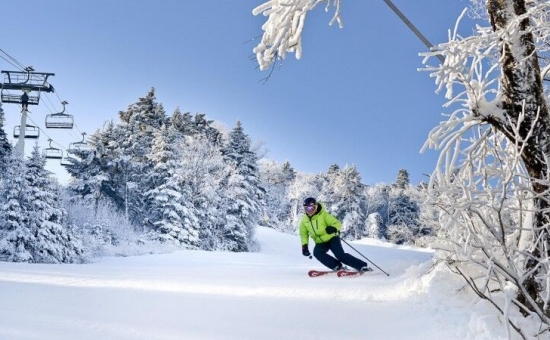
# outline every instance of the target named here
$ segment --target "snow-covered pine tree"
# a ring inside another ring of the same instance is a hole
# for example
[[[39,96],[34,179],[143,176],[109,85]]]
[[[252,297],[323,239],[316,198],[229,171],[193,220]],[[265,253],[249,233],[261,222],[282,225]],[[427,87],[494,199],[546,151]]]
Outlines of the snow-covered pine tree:
[[[171,116],[167,120],[168,125],[172,127],[175,130],[180,132],[183,136],[190,135],[194,133],[193,118],[190,112],[182,113],[180,109],[176,108]]]
[[[303,205],[303,200],[307,197],[314,197],[319,198],[319,194],[324,183],[326,175],[324,174],[313,174],[297,172],[294,179],[291,183],[288,192],[288,197],[290,202],[291,216],[290,215],[291,220],[289,226],[292,232],[297,232],[297,228],[300,220],[304,212]]]
[[[384,226],[382,217],[377,211],[368,215],[367,220],[367,229],[364,236],[372,238],[381,239],[386,239],[386,230]]]
[[[397,178],[395,184],[394,184],[396,188],[401,189],[405,189],[408,187],[410,183],[408,171],[405,169],[400,169],[398,172]]]
[[[285,161],[282,166],[282,170],[283,176],[282,180],[286,183],[289,184],[293,182],[291,181],[294,181],[296,177],[296,172],[291,165],[289,161]]]
[[[113,122],[109,121],[102,131],[97,131],[89,137],[87,148],[77,148],[69,151],[71,164],[64,167],[73,179],[69,184],[69,189],[78,195],[82,199],[97,207],[102,200],[108,200],[121,211],[124,211],[124,192],[120,192],[116,179],[120,177],[119,170],[113,160],[118,157],[120,157],[121,151],[119,144],[123,137],[121,130],[115,126]]]
[[[225,209],[218,209],[223,206],[221,202],[224,195],[222,182],[228,173],[228,168],[224,162],[219,146],[207,136],[203,134],[197,134],[193,136],[186,136],[180,143],[178,149],[178,161],[176,170],[178,175],[190,190],[190,196],[194,209],[194,213],[200,224],[199,232],[200,248],[206,250],[222,249],[223,239],[222,227],[225,223]]]
[[[397,188],[398,192],[392,191],[390,196],[389,211],[389,220],[387,226],[387,238],[394,243],[399,244],[409,243],[413,241],[413,236],[418,234],[419,228],[419,216],[420,210],[418,204],[412,200],[403,190]]]
[[[396,244],[413,243],[415,237],[420,236],[420,226],[419,219],[420,211],[419,202],[412,199],[410,195],[416,193],[416,189],[410,187],[409,175],[406,169],[399,169],[396,181],[391,187],[388,205],[387,239]]]
[[[4,186],[2,196],[6,197],[6,203],[0,207],[2,217],[0,217],[0,259],[16,262],[54,263],[64,263],[81,262],[83,252],[81,244],[73,232],[62,224],[64,213],[62,208],[57,184],[51,179],[50,174],[45,168],[45,159],[40,153],[36,144],[30,157],[26,162],[12,156],[8,172],[8,181]]]
[[[222,136],[221,132],[217,129],[211,126],[213,122],[212,120],[208,120],[204,114],[198,113],[194,117],[194,123],[196,131],[199,135],[203,136],[209,141],[215,145],[221,146],[222,140]]]
[[[241,122],[237,121],[235,128],[230,132],[227,143],[222,149],[224,159],[231,169],[230,173],[224,182],[225,186],[225,193],[223,206],[218,208],[225,210],[228,218],[224,227],[225,249],[238,252],[255,250],[257,246],[254,240],[254,232],[261,219],[264,202],[265,191],[261,186],[256,154],[250,150],[250,139],[244,132]]]
[[[367,204],[366,215],[369,216],[376,213],[378,217],[377,217],[376,221],[377,229],[377,235],[376,237],[380,238],[387,239],[386,228],[387,224],[389,220],[389,208],[391,187],[384,183],[379,183],[366,189],[366,196]]]
[[[182,113],[178,107],[174,112],[167,120],[167,124],[177,131],[183,136],[198,136],[201,140],[205,138],[209,143],[220,147],[222,143],[222,133],[211,125],[215,122],[212,120],[208,120],[204,114],[198,113],[194,116],[188,112]]]
[[[129,105],[126,111],[119,111],[119,117],[122,123],[126,125],[127,131],[136,133],[136,136],[127,136],[132,138],[127,141],[127,150],[132,151],[137,160],[142,160],[147,156],[146,150],[151,148],[152,141],[154,132],[162,127],[164,124],[166,116],[163,106],[156,101],[155,89],[151,88],[149,92],[144,97],[140,97],[136,103]],[[147,139],[144,141],[138,140],[138,136]]]
[[[336,201],[339,199],[335,197],[335,184],[338,180],[341,171],[340,166],[336,164],[332,164],[326,173],[322,173],[318,174],[316,179],[320,184],[320,190],[313,195],[323,205],[326,210],[332,214],[341,221],[344,216],[339,214],[338,210],[334,210]]]
[[[0,260],[12,262],[33,262],[33,255],[31,251],[33,245],[33,234],[30,227],[30,216],[33,211],[29,211],[31,199],[28,184],[25,178],[26,167],[24,161],[12,154],[9,158],[6,174],[3,179],[2,191],[0,197],[0,239]]]
[[[83,253],[82,246],[80,242],[72,230],[63,225],[65,212],[62,207],[58,184],[51,176],[51,173],[45,169],[46,158],[42,156],[39,150],[38,144],[35,145],[30,156],[26,163],[26,167],[25,178],[28,184],[30,200],[29,217],[30,228],[33,234],[33,238],[32,247],[30,251],[33,257],[32,262],[43,263],[66,263],[81,262]]]
[[[164,242],[174,242],[192,249],[199,248],[199,223],[196,217],[189,184],[185,182],[177,170],[177,163],[178,156],[175,150],[180,144],[176,143],[176,131],[165,126],[155,132],[152,148],[148,158],[154,165],[147,178],[144,182],[151,189],[145,192],[145,200],[148,213],[147,214],[148,224],[153,226],[155,232],[153,235]]]
[[[331,183],[333,195],[333,202],[331,208],[331,212],[342,221],[342,225],[341,234],[343,238],[359,239],[364,235],[367,222],[363,206],[364,194],[364,186],[361,182],[361,177],[356,167],[354,165],[350,166],[346,166],[338,172],[338,176],[329,177],[332,181]]]
[[[146,186],[146,177],[153,166],[146,157],[150,154],[155,132],[165,124],[166,116],[163,106],[156,101],[155,91],[153,87],[144,97],[139,97],[138,102],[129,106],[127,110],[118,112],[121,122],[119,127],[123,132],[123,139],[119,141],[120,149],[119,156],[111,161],[117,166],[118,174],[115,179],[118,193],[124,193],[124,209],[128,210],[128,215],[135,224],[141,224],[147,217],[145,213],[145,192],[151,189]],[[131,194],[126,195],[130,190]]]

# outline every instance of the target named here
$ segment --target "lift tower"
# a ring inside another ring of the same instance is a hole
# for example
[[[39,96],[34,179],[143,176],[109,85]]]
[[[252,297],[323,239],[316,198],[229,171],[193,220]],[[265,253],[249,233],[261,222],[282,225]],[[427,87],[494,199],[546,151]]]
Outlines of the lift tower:
[[[49,76],[54,76],[54,73],[35,72],[32,67],[28,67],[21,71],[0,71],[4,76],[4,80],[1,86],[1,93],[0,98],[3,103],[9,103],[20,104],[22,108],[21,117],[20,131],[16,148],[16,152],[18,152],[21,158],[24,158],[24,142],[28,109],[28,105],[38,105],[41,92],[53,92],[55,88],[47,82]],[[22,95],[9,93],[9,90],[22,91]]]

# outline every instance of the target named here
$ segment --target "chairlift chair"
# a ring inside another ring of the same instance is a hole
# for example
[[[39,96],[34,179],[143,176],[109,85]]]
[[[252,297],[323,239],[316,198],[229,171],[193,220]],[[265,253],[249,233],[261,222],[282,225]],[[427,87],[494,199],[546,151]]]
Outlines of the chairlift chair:
[[[48,139],[50,146],[47,148],[43,150],[43,155],[48,159],[62,159],[63,157],[63,151],[57,148],[52,147],[51,142],[52,144],[52,139]]]
[[[35,72],[32,67],[28,67],[21,71],[0,71],[4,77],[1,88],[0,100],[4,103],[11,103],[22,104],[24,107],[28,105],[38,105],[41,92],[53,92],[54,90],[53,86],[48,83],[48,77],[54,75],[53,73]],[[23,91],[23,95],[9,93],[10,90]],[[30,92],[38,92],[38,95],[31,95]]]
[[[25,130],[25,134],[24,138],[29,139],[38,139],[40,134],[40,130],[37,126],[27,124]],[[14,127],[14,135],[13,133],[14,138],[19,138],[21,132],[21,128],[20,125],[18,125]]]
[[[72,129],[74,124],[74,117],[71,115],[65,113],[65,105],[69,103],[66,100],[61,103],[63,106],[63,111],[61,112],[47,115],[45,119],[45,124],[46,128],[71,129]]]
[[[72,162],[70,157],[66,156],[65,156],[61,158],[60,164],[63,166],[69,166],[73,165],[73,162]]]
[[[74,142],[69,144],[69,152],[73,151],[74,150],[84,150],[89,148],[88,143],[84,142],[86,133],[84,131],[82,134],[82,141]]]

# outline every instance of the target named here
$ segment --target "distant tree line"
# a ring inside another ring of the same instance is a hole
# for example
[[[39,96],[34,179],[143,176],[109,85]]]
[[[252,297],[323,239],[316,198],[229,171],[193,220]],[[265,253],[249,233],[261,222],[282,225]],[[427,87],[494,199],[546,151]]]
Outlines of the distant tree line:
[[[351,240],[366,237],[381,239],[398,244],[413,244],[424,246],[438,233],[438,212],[431,206],[423,205],[425,183],[415,187],[410,185],[408,172],[404,169],[399,170],[396,182],[391,184],[381,183],[371,186],[362,184],[360,174],[355,166],[346,166],[342,168],[335,164],[330,167],[326,173],[310,174],[295,172],[287,161],[281,165],[273,161],[267,160],[260,163],[262,185],[266,189],[267,201],[263,224],[290,233],[294,233],[302,215],[302,202],[304,197],[313,196],[331,213],[343,223],[341,234],[343,238]]]

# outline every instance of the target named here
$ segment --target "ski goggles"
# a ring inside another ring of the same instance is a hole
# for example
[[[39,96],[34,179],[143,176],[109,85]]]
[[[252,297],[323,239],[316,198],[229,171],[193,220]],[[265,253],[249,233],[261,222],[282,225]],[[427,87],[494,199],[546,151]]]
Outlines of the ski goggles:
[[[304,206],[304,209],[308,212],[312,212],[316,210],[316,204],[312,204]]]

